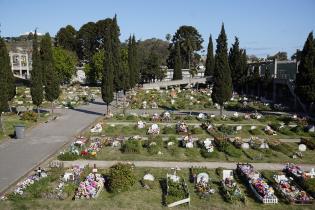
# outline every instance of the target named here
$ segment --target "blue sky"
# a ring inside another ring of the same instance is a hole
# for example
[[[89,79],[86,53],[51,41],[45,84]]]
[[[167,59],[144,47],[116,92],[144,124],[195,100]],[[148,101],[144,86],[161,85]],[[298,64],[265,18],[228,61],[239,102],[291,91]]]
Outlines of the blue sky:
[[[138,39],[145,39],[154,37],[164,39],[167,33],[174,34],[178,27],[182,25],[191,25],[197,28],[205,40],[203,45],[206,48],[210,32],[215,40],[218,35],[222,22],[224,22],[229,44],[234,41],[234,36],[239,36],[241,47],[247,49],[248,54],[255,54],[261,57],[281,51],[287,51],[290,56],[298,48],[302,48],[309,32],[315,29],[315,0],[167,0],[86,0],[0,0],[0,12],[1,36],[17,36],[25,32],[33,30],[37,26],[39,32],[48,32],[54,36],[60,27],[71,24],[78,30],[82,24],[113,16],[117,12],[121,33],[121,41],[126,40],[129,35],[134,33]]]

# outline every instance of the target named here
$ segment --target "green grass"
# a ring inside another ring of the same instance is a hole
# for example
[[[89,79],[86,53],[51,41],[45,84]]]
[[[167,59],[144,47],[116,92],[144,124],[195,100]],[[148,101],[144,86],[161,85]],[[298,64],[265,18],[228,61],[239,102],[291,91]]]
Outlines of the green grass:
[[[142,168],[136,168],[135,172],[138,180],[140,180],[128,191],[114,194],[104,191],[101,193],[100,197],[94,200],[80,200],[76,201],[66,200],[61,201],[57,200],[39,199],[33,199],[29,198],[19,201],[7,201],[1,202],[1,208],[6,209],[155,209],[168,209],[162,205],[162,191],[160,185],[160,181],[164,180],[166,176],[166,173],[172,173],[170,169]],[[241,202],[231,203],[225,201],[219,190],[220,185],[219,182],[221,178],[215,172],[215,170],[207,170],[213,182],[213,186],[216,191],[214,194],[209,196],[208,198],[202,199],[194,192],[194,184],[188,182],[188,178],[189,174],[188,169],[183,169],[177,172],[180,176],[184,177],[187,182],[190,194],[191,200],[190,206],[184,204],[174,209],[221,209],[225,210],[236,209],[249,209],[253,210],[264,209],[268,210],[281,209],[291,210],[296,209],[313,209],[313,206],[305,206],[289,205],[282,203],[274,205],[263,205],[255,200],[252,194],[244,184],[237,179],[238,185],[245,194],[246,198],[245,204]],[[146,171],[148,171],[155,176],[155,188],[148,190],[146,190],[141,186],[140,181]],[[101,172],[106,174],[108,170],[98,170]]]
[[[39,123],[47,121],[47,120],[49,116],[46,115],[42,113],[40,118],[39,118],[37,122],[32,121],[22,120],[20,116],[18,116],[15,114],[8,114],[3,116],[4,132],[0,132],[0,144],[3,139],[14,135],[14,126],[18,124],[21,124],[26,126],[26,128],[29,128]]]

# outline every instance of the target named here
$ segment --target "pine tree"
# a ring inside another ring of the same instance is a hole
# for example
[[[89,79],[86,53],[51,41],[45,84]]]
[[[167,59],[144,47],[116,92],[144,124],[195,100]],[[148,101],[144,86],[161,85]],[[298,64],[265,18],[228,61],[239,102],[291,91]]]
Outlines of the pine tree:
[[[113,57],[114,73],[114,89],[116,92],[116,103],[117,101],[118,91],[122,90],[123,88],[123,74],[121,64],[121,54],[120,56],[121,50],[120,48],[121,44],[119,38],[120,34],[120,30],[118,25],[117,22],[117,15],[115,15],[112,22],[111,34],[112,38],[112,53]]]
[[[173,80],[181,80],[182,78],[182,68],[181,55],[179,43],[176,43],[175,48],[175,58],[174,65],[173,76]]]
[[[220,106],[220,114],[222,117],[223,106],[224,102],[228,101],[231,98],[232,94],[232,83],[231,74],[228,62],[227,43],[227,39],[224,28],[224,24],[222,24],[221,32],[220,33],[217,40],[217,46],[215,58],[215,68],[213,78],[214,76],[214,83],[211,97],[214,103],[218,103]]]
[[[297,75],[296,76],[296,82],[295,91],[301,100],[312,105],[315,101],[315,58],[313,32],[310,32],[301,53],[301,59]]]
[[[111,30],[107,30],[104,35],[104,51],[105,55],[102,79],[102,84],[101,88],[102,98],[104,102],[105,102],[107,107],[106,114],[109,114],[109,105],[113,100],[113,95],[114,89],[113,85],[114,75],[114,68],[112,51],[112,47]]]
[[[210,34],[209,40],[207,52],[206,65],[205,76],[212,76],[214,71],[214,63],[213,46],[212,37]]]
[[[42,104],[44,95],[43,94],[43,90],[42,73],[42,69],[40,63],[40,57],[38,49],[38,43],[36,29],[35,32],[33,39],[33,43],[32,60],[31,82],[31,88],[30,88],[33,104],[37,106],[37,111],[39,115],[39,106]]]
[[[2,113],[3,112],[8,108],[8,101],[11,100],[12,92],[11,88],[14,86],[11,84],[13,81],[11,77],[12,73],[10,65],[10,60],[9,55],[4,41],[0,36],[0,131],[4,130],[3,126]]]
[[[45,88],[45,97],[47,101],[51,102],[51,108],[52,118],[53,116],[53,102],[59,97],[60,91],[60,83],[57,72],[54,67],[51,38],[49,34],[50,33],[46,33],[44,37],[42,39],[40,45],[41,63],[41,67],[43,71]]]

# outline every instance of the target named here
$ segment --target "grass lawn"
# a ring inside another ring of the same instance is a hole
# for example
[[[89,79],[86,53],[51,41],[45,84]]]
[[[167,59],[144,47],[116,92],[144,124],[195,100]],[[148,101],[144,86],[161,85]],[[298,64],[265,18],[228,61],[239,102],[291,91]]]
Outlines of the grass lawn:
[[[24,200],[14,201],[5,201],[1,202],[1,207],[4,209],[155,209],[167,209],[162,203],[162,191],[159,183],[166,178],[166,173],[172,173],[171,169],[141,168],[136,168],[135,172],[138,180],[142,178],[146,171],[148,171],[155,176],[155,181],[153,189],[147,190],[143,188],[139,181],[128,191],[114,194],[104,191],[101,194],[96,200],[83,200],[73,201],[69,199],[63,200],[51,200],[43,198],[25,198]],[[275,205],[264,205],[256,201],[252,194],[243,183],[236,179],[241,190],[245,193],[246,199],[245,204],[240,202],[232,203],[227,203],[219,190],[219,182],[221,178],[215,172],[215,170],[207,170],[212,180],[215,193],[204,199],[199,198],[197,194],[194,191],[194,184],[188,182],[189,173],[188,169],[182,169],[176,173],[183,177],[187,182],[190,194],[191,200],[190,206],[186,205],[182,205],[173,209],[249,209],[253,210],[260,209],[285,209],[289,210],[298,209],[314,209],[314,206],[306,206],[288,205],[281,202]],[[54,186],[55,183],[48,183],[47,190],[50,186]],[[108,170],[98,170],[102,173],[106,174]]]
[[[4,130],[4,132],[0,132],[0,144],[3,139],[14,135],[14,126],[18,124],[21,124],[26,126],[26,128],[29,128],[39,123],[47,121],[49,114],[47,116],[45,113],[41,113],[41,116],[37,122],[26,120],[22,120],[21,117],[16,115],[17,114],[12,114],[3,116]]]

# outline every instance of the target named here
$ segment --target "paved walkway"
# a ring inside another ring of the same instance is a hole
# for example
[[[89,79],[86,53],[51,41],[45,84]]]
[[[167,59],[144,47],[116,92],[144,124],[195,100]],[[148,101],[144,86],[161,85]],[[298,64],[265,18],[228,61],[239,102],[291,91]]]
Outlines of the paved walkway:
[[[204,167],[208,168],[213,169],[220,167],[231,169],[235,169],[237,162],[179,162],[157,161],[105,161],[85,160],[79,160],[75,161],[63,161],[65,167],[70,167],[77,164],[82,165],[88,165],[92,168],[95,163],[98,168],[107,168],[119,162],[122,163],[134,163],[136,167],[143,167],[164,168],[168,168],[177,167],[181,168],[200,167]],[[279,163],[250,163],[258,170],[282,170],[285,164]],[[305,170],[310,170],[311,168],[315,168],[315,164],[297,164]]]
[[[99,99],[94,103],[90,103],[89,105],[81,106],[75,109],[61,109],[56,111],[61,113],[62,115],[55,120],[50,122],[41,124],[32,129],[27,130],[25,139],[10,139],[1,144],[0,145],[0,193],[13,184],[21,177],[25,175],[37,165],[54,154],[66,144],[73,140],[73,137],[83,130],[99,117],[101,117],[106,110],[106,106]]]

